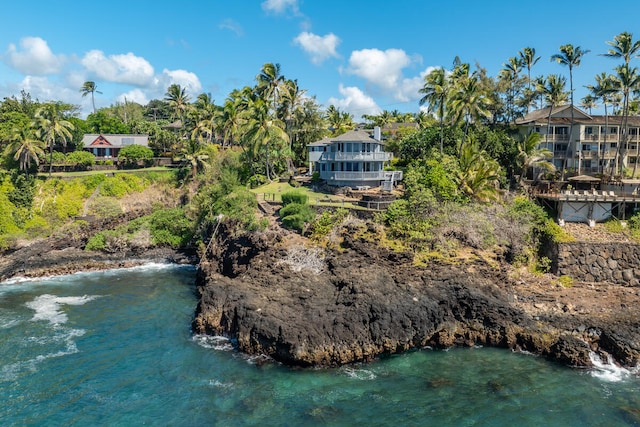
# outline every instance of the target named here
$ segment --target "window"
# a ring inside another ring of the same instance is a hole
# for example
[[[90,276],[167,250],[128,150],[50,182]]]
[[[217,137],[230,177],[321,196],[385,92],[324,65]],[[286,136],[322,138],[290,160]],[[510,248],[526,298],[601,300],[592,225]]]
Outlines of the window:
[[[610,142],[610,148],[617,148],[617,144],[616,142],[612,142],[611,144]]]
[[[629,130],[629,134],[633,136],[637,136],[638,134],[638,128],[630,128]]]
[[[593,133],[593,128],[591,127],[586,127],[585,129],[585,133],[588,135],[592,135]]]
[[[582,144],[582,151],[591,151],[591,145],[589,144]]]
[[[610,127],[609,129],[609,133],[612,134],[617,134],[618,132],[618,128],[616,127]]]
[[[554,132],[554,134],[559,135],[568,135],[568,127],[555,127]]]
[[[556,144],[555,151],[557,152],[566,151],[567,149],[567,144]]]

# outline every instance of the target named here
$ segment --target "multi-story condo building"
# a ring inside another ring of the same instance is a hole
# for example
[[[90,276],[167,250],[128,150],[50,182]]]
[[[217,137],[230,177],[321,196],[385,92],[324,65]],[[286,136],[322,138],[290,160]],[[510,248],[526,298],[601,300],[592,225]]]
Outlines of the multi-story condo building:
[[[526,132],[534,131],[541,134],[541,146],[547,148],[553,152],[553,157],[552,161],[558,170],[565,168],[569,171],[579,174],[610,174],[612,169],[623,167],[632,168],[638,159],[640,120],[640,116],[630,116],[627,123],[628,131],[625,146],[620,146],[623,140],[624,128],[623,116],[617,115],[591,115],[578,108],[574,107],[573,129],[571,123],[571,105],[565,105],[552,108],[546,108],[533,111],[515,122]]]

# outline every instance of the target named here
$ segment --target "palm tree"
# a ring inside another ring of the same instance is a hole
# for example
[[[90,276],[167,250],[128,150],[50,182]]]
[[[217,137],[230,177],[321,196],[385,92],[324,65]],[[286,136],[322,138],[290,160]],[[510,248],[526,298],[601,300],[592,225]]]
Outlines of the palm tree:
[[[28,175],[28,171],[31,164],[35,163],[38,167],[40,158],[45,156],[45,143],[37,138],[33,128],[29,126],[30,127],[22,127],[15,129],[13,134],[10,139],[7,149],[9,153],[13,154],[14,160],[19,161],[19,169],[23,171]]]
[[[209,156],[203,151],[204,145],[193,139],[188,139],[183,146],[181,150],[181,159],[188,163],[191,170],[191,177],[195,178],[199,171],[209,166],[207,162],[209,160]]]
[[[560,53],[552,55],[551,60],[556,62],[569,68],[570,86],[571,123],[571,126],[569,130],[569,145],[572,145],[572,133],[574,125],[574,102],[573,79],[573,68],[577,67],[581,64],[581,60],[583,56],[590,52],[589,50],[584,50],[579,46],[574,47],[572,44],[566,44],[559,47]],[[581,151],[579,146],[578,148],[578,174],[580,174],[581,164]]]
[[[353,116],[347,112],[344,112],[337,108],[333,105],[330,105],[326,111],[326,119],[328,123],[330,129],[333,136],[337,136],[342,134],[349,130],[354,129]]]
[[[270,106],[274,112],[277,111],[277,104],[280,94],[280,89],[285,80],[284,76],[280,73],[280,64],[267,63],[263,65],[260,73],[256,76],[257,84],[256,90],[259,96],[266,100],[271,102]]]
[[[37,127],[36,136],[44,141],[48,145],[50,154],[49,175],[51,177],[53,161],[53,148],[56,142],[61,142],[65,147],[67,142],[71,140],[72,136],[71,131],[75,129],[72,123],[65,119],[65,113],[68,107],[59,102],[54,103],[50,102],[42,105],[36,112],[35,116],[37,121],[33,124]]]
[[[531,69],[539,60],[541,56],[536,56],[536,52],[535,48],[525,47],[522,51],[518,52],[522,63],[527,69],[527,73],[528,87],[529,91],[531,91],[531,82],[532,84],[531,75]],[[527,113],[528,111],[528,105],[527,107]]]
[[[581,108],[582,108],[587,111],[588,111],[590,115],[592,113],[592,109],[596,107],[597,106],[597,102],[595,97],[591,94],[587,94],[581,99],[579,104]]]
[[[469,76],[461,75],[455,80],[451,97],[451,107],[454,123],[458,123],[464,119],[465,125],[462,144],[463,145],[467,135],[469,126],[471,122],[476,122],[482,118],[491,118],[491,113],[488,108],[491,102],[487,95],[480,85],[480,82],[477,76],[474,74]]]
[[[95,101],[94,97],[94,93],[98,93],[101,94],[103,93],[99,91],[98,92],[96,83],[92,81],[85,81],[80,91],[81,92],[83,97],[88,96],[86,95],[91,94],[92,105],[93,107],[93,112],[96,113]]]
[[[419,92],[425,95],[419,101],[420,105],[427,104],[427,110],[430,114],[435,112],[440,124],[440,152],[443,153],[444,137],[444,123],[445,115],[450,88],[450,82],[445,69],[441,67],[432,71],[424,77],[425,83]]]
[[[485,151],[481,150],[474,140],[460,142],[459,154],[459,161],[460,171],[457,178],[458,184],[462,192],[474,199],[481,202],[486,202],[498,199],[500,194],[498,184],[499,184],[500,168],[498,162],[490,157]]]
[[[170,107],[173,111],[173,115],[174,119],[181,120],[183,127],[185,124],[185,114],[189,107],[189,103],[190,97],[186,94],[186,89],[177,84],[171,84],[167,90],[164,100],[168,102]]]
[[[267,179],[271,181],[272,171],[269,155],[272,145],[276,145],[289,142],[289,138],[284,129],[285,125],[282,121],[274,117],[270,112],[266,100],[259,98],[250,102],[249,109],[245,111],[247,119],[244,129],[246,140],[246,149],[252,161],[257,157],[262,150],[265,154],[265,174]]]
[[[609,75],[603,71],[601,74],[595,76],[596,85],[586,85],[592,96],[597,99],[601,99],[604,107],[605,115],[605,145],[606,143],[606,139],[609,132],[608,117],[608,105],[612,100],[612,95],[615,91],[613,80],[613,76]],[[604,171],[604,165],[600,165],[601,161],[600,156],[601,150],[598,142],[598,165],[603,167],[603,168],[600,172]],[[612,165],[612,175],[613,173],[613,169],[614,165]]]
[[[640,52],[640,41],[633,41],[633,37],[631,33],[623,32],[615,36],[613,41],[606,42],[610,47],[605,56],[613,58],[622,58],[625,66],[616,68],[617,75],[615,79],[616,85],[623,97],[623,128],[622,139],[617,149],[616,160],[617,162],[619,150],[626,150],[626,146],[628,129],[629,99],[629,90],[635,90],[637,68],[630,68],[630,62],[632,57],[638,57]],[[634,176],[637,165],[637,161],[634,167]],[[622,169],[622,161],[620,166]]]
[[[631,67],[628,63],[615,68],[616,73],[613,78],[614,86],[618,91],[622,93],[623,99],[623,108],[622,112],[623,120],[623,126],[622,137],[617,148],[616,160],[624,158],[624,155],[627,148],[628,128],[629,105],[630,99],[630,92],[638,90],[640,86],[640,75],[637,67]],[[620,161],[620,167],[622,171],[622,161]],[[634,174],[635,176],[636,166],[634,166]]]
[[[502,75],[504,80],[509,83],[509,89],[507,99],[507,117],[509,122],[515,121],[516,116],[515,111],[516,87],[518,84],[518,77],[523,65],[521,60],[517,57],[510,57],[507,63],[503,64],[503,71]]]
[[[518,143],[518,158],[520,162],[521,172],[518,182],[520,183],[529,168],[536,168],[551,172],[555,171],[555,166],[549,161],[553,156],[553,152],[547,148],[539,148],[541,137],[540,133],[536,132],[531,132]]]
[[[560,75],[552,74],[545,79],[542,86],[538,86],[538,90],[544,95],[545,102],[549,109],[547,120],[547,129],[545,139],[545,145],[548,149],[548,139],[551,129],[551,117],[553,113],[553,108],[566,102],[568,94],[565,89],[566,85],[566,78]],[[564,179],[564,173],[565,165],[563,165],[562,175],[562,179]],[[555,152],[555,141],[554,143],[553,151]],[[565,155],[564,163],[566,163],[566,157]]]

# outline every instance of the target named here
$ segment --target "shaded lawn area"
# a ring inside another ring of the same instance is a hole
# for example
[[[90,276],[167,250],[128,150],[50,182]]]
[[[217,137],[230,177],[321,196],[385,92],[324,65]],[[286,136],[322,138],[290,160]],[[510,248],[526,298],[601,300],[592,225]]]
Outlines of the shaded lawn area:
[[[318,192],[313,191],[307,187],[293,187],[287,182],[273,182],[256,188],[250,189],[260,200],[282,202],[281,195],[283,193],[294,191],[307,195],[308,199],[308,204],[312,205],[331,206],[340,206],[345,205],[345,207],[354,208],[358,200],[344,196]]]

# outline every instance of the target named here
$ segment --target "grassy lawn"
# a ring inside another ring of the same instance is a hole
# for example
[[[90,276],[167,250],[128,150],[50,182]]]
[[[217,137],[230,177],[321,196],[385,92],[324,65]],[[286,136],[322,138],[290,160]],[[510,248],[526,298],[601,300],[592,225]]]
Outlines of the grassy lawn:
[[[297,191],[307,195],[309,205],[334,206],[342,206],[343,204],[347,207],[351,208],[356,207],[352,204],[356,200],[342,196],[325,193],[315,192],[307,187],[293,187],[286,182],[273,182],[250,190],[257,196],[259,200],[263,200],[281,202],[281,194],[291,191]]]
[[[175,171],[175,169],[162,166],[157,166],[153,167],[137,169],[113,170],[80,171],[76,172],[55,172],[51,174],[51,177],[56,178],[73,178],[94,175],[107,174],[136,173],[159,172],[166,172]],[[38,178],[49,178],[49,172],[38,173]]]

